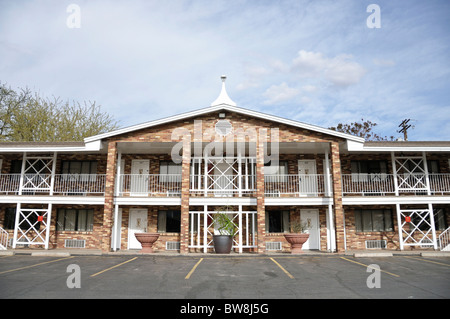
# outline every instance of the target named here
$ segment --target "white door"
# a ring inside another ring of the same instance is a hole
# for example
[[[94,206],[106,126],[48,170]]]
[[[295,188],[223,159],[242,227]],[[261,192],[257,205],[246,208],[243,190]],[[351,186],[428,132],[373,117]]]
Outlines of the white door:
[[[299,187],[300,196],[317,196],[317,185],[316,164],[316,160],[299,160],[298,163]]]
[[[136,233],[143,233],[147,231],[147,217],[148,213],[147,209],[130,209],[129,218],[128,241],[128,249],[141,249],[141,245],[134,235]]]
[[[149,191],[148,187],[149,171],[149,160],[132,160],[131,172],[130,189],[131,196],[147,196]]]
[[[217,197],[231,197],[233,193],[234,181],[233,170],[232,163],[228,163],[224,158],[224,160],[215,164],[214,173],[214,177],[215,185],[214,183],[215,195]]]
[[[303,249],[320,249],[320,234],[319,215],[319,211],[316,209],[306,209],[304,210],[300,210],[301,222],[307,224],[308,229],[306,232],[310,234],[309,238],[303,245]]]
[[[118,213],[118,218],[117,223],[115,220],[111,236],[111,248],[114,248],[114,242],[116,245],[115,247],[119,250],[120,250],[121,244],[121,235],[122,215],[122,210],[120,207]],[[117,234],[117,237],[114,236]]]

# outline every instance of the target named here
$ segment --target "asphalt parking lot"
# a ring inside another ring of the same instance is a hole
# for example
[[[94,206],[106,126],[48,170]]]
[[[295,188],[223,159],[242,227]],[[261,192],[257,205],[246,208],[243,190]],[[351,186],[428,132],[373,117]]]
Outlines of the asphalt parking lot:
[[[196,256],[97,256],[43,257],[24,255],[0,256],[0,299],[19,298],[119,298],[196,299],[200,298],[213,299],[280,299],[361,298],[389,298],[402,299],[418,298],[435,299],[450,298],[450,257],[431,258],[433,257],[404,256],[359,258],[347,256],[290,256],[292,255],[220,257],[212,255]]]

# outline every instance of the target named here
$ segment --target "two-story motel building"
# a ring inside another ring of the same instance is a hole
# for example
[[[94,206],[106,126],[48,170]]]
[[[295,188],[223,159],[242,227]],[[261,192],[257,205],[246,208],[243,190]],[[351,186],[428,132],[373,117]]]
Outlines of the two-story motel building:
[[[361,138],[312,125],[238,107],[227,95],[223,78],[222,90],[218,98],[209,107],[120,129],[88,138],[81,142],[0,142],[0,249],[25,247],[100,249],[104,252],[139,249],[140,244],[133,235],[137,232],[157,232],[161,234],[156,244],[156,252],[174,251],[186,254],[193,252],[212,252],[213,214],[226,207],[239,230],[234,239],[234,252],[289,252],[289,245],[282,234],[290,231],[290,223],[297,218],[308,224],[310,237],[303,249],[333,252],[366,249],[447,249],[450,215],[450,141],[423,142],[413,141],[368,142]]]

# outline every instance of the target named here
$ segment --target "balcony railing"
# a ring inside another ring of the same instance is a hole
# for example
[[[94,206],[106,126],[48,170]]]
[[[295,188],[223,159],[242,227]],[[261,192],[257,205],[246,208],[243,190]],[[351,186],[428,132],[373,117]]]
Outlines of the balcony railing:
[[[190,192],[191,194],[216,197],[250,196],[256,196],[256,175],[242,175],[234,174],[210,175],[212,174],[204,175],[190,175]]]
[[[397,180],[397,189],[400,194],[410,193],[416,195],[428,195],[428,184],[429,188],[430,194],[435,195],[441,195],[450,194],[450,174],[439,174],[435,173],[431,174],[397,174],[396,176],[393,174],[388,174],[381,173],[377,174],[342,174],[343,194],[376,195],[384,196],[385,195],[395,195],[396,189],[395,180]]]
[[[120,176],[118,183],[119,191],[119,196],[134,196],[167,197],[181,197],[181,174],[146,174],[142,175],[134,174],[124,174]]]
[[[304,175],[300,174],[294,175],[264,175],[265,189],[265,195],[269,197],[288,197],[292,196],[295,197],[310,196],[308,197],[322,196],[326,194],[325,182],[324,175],[320,174],[308,174]]]
[[[0,177],[0,194],[13,195],[17,195],[21,192],[23,195],[48,194],[52,193],[55,195],[104,195],[106,175],[104,174],[55,174],[53,182],[53,192],[52,189],[52,179],[51,174],[24,174],[23,178],[21,178],[21,174],[2,174]]]
[[[343,195],[378,196],[394,196],[396,192],[396,180],[398,195],[428,195],[450,195],[450,174],[397,174],[396,179],[394,174],[342,174]],[[55,174],[52,182],[51,174],[25,174],[21,179],[21,174],[0,174],[0,195],[50,195],[48,194],[75,196],[95,195],[102,196],[105,191],[106,174]],[[190,194],[196,196],[227,197],[256,196],[256,175],[233,175],[190,175]],[[117,182],[119,196],[138,196],[181,197],[181,174],[150,174],[144,175],[122,174]],[[331,195],[331,189],[327,190],[325,176],[321,174],[295,175],[264,175],[265,197],[278,197],[327,196]]]

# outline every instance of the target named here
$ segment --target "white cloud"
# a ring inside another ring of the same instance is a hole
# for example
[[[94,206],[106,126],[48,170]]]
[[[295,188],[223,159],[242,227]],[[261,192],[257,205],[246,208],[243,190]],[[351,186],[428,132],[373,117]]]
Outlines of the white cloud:
[[[263,96],[267,99],[263,102],[266,104],[274,104],[285,101],[290,100],[296,96],[301,92],[300,89],[292,88],[288,86],[285,82],[284,82],[279,85],[273,85],[266,90],[263,94]]]
[[[323,79],[337,86],[346,87],[350,85],[358,83],[364,75],[366,71],[359,63],[352,61],[353,56],[345,54],[339,55],[333,58],[329,58],[325,56],[320,52],[309,52],[304,50],[300,50],[297,57],[293,61],[291,70],[301,77],[308,78],[316,78]]]

